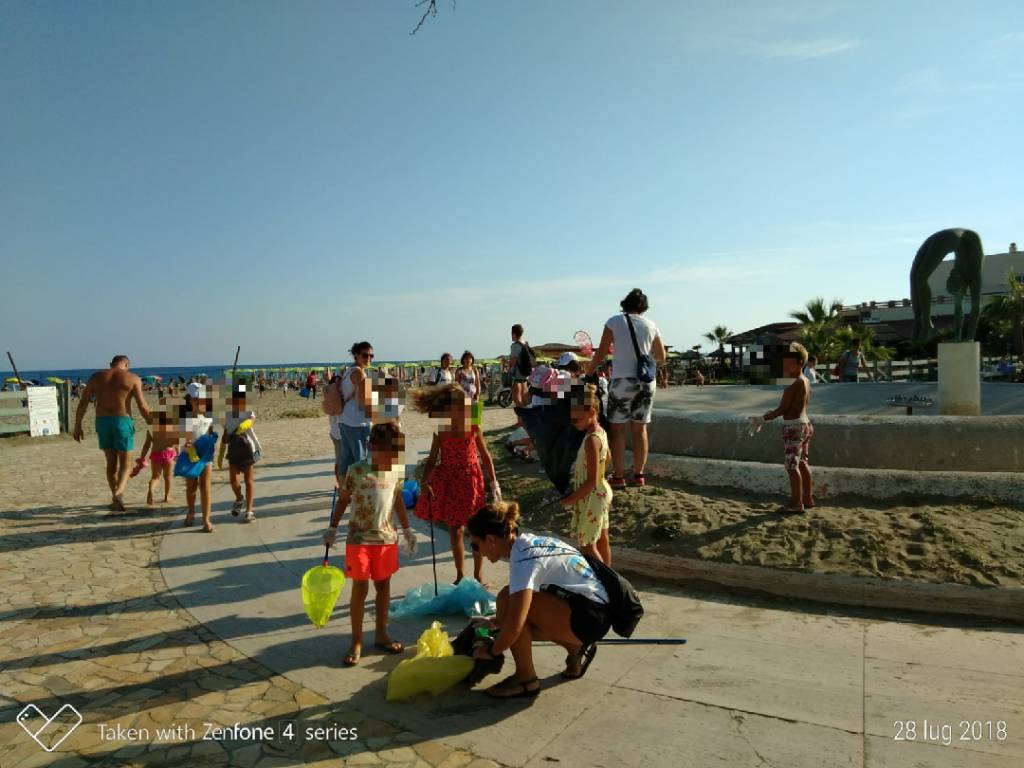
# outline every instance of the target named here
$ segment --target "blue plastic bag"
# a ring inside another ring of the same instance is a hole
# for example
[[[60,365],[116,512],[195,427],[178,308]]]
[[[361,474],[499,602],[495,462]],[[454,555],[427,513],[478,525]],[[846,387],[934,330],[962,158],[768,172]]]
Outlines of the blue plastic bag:
[[[194,441],[192,446],[197,456],[197,460],[193,461],[187,449],[180,452],[176,459],[173,474],[178,477],[183,477],[195,479],[201,476],[204,469],[213,459],[218,435],[215,431],[201,436]]]
[[[299,391],[299,395],[304,398],[309,398],[311,393],[309,387],[304,387]]]
[[[458,585],[446,584],[438,585],[438,595],[434,596],[434,584],[429,582],[407,591],[404,599],[392,603],[390,612],[393,617],[400,618],[439,615],[463,614],[467,616],[492,615],[496,612],[495,598],[476,580],[466,576]]]
[[[402,497],[406,510],[413,510],[418,502],[419,494],[419,483],[415,480],[410,479],[403,482]]]

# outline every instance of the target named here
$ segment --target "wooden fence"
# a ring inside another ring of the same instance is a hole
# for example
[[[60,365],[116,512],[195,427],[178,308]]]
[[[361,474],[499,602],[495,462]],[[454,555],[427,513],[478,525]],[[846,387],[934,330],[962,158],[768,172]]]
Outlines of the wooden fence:
[[[904,381],[937,382],[938,362],[936,358],[931,359],[868,361],[867,366],[876,381]],[[692,362],[674,360],[669,363],[670,383],[674,385],[693,381]],[[996,357],[985,357],[981,359],[982,367],[978,374],[985,380],[1011,377],[996,373],[996,366],[1001,359]],[[814,367],[820,377],[827,380],[834,380],[838,377],[832,375],[838,361],[819,363]],[[1019,372],[1022,368],[1021,361],[1011,360]],[[859,376],[866,379],[862,372]]]

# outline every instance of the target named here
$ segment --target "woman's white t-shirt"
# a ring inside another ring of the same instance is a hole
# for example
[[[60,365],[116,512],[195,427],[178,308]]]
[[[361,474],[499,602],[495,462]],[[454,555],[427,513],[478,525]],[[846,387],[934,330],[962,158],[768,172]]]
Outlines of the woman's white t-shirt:
[[[371,420],[366,416],[363,405],[352,381],[352,376],[358,367],[349,368],[344,374],[341,381],[341,393],[345,402],[341,416],[340,423],[346,426],[355,427],[366,427],[371,426]]]
[[[619,314],[610,318],[604,325],[613,332],[614,354],[611,379],[636,378],[637,358],[633,345],[625,314]],[[654,339],[660,335],[655,324],[641,315],[631,314],[629,318],[635,332],[640,353],[650,355]]]
[[[578,550],[555,538],[521,533],[513,544],[510,556],[509,594],[526,590],[541,591],[546,585],[556,585],[574,593],[578,593],[596,603],[608,604],[607,592],[586,560]]]

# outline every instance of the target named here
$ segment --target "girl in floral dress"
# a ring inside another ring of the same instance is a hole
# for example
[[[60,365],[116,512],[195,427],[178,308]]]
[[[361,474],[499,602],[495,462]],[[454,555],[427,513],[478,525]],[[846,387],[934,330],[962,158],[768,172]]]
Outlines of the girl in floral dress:
[[[587,433],[579,448],[573,470],[573,492],[560,500],[562,505],[572,510],[572,533],[581,551],[602,561],[607,565],[611,566],[611,555],[609,538],[609,514],[613,493],[605,477],[609,454],[609,447],[606,434],[598,422],[598,394],[595,386],[590,384],[582,386],[576,385],[571,392],[571,420],[576,429]]]
[[[422,492],[414,514],[425,520],[445,523],[449,527],[457,584],[464,578],[464,540],[465,526],[470,517],[486,504],[484,477],[485,470],[495,499],[500,499],[500,488],[496,480],[493,462],[479,428],[471,423],[471,399],[458,384],[452,383],[417,389],[410,392],[413,409],[444,422],[434,437],[421,483]],[[473,552],[474,578],[483,584],[482,568],[483,559],[479,552]]]

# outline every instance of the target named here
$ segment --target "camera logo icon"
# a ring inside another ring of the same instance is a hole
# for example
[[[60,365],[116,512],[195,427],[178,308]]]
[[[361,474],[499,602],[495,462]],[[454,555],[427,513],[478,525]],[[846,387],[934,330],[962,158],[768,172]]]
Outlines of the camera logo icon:
[[[52,717],[47,717],[35,704],[29,704],[17,715],[16,720],[25,732],[41,747],[47,752],[52,752],[60,746],[83,721],[82,715],[71,704],[63,704]]]

